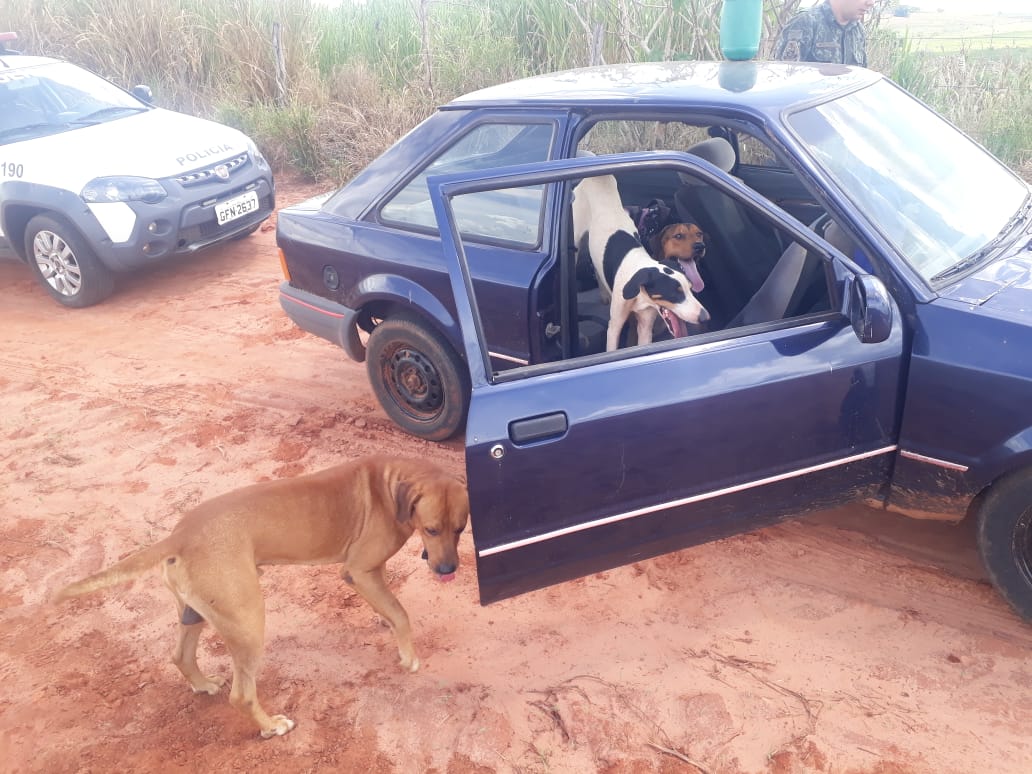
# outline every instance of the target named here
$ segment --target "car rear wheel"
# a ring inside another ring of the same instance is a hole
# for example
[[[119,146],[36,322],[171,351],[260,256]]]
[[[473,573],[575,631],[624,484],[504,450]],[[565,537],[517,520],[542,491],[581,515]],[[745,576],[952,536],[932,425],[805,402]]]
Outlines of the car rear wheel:
[[[385,319],[373,329],[368,339],[366,363],[370,382],[381,405],[392,420],[409,433],[428,440],[439,441],[452,437],[464,426],[469,405],[470,387],[467,369],[452,347],[435,331],[420,323],[402,318]]]
[[[25,235],[25,248],[30,266],[45,289],[59,302],[69,307],[82,308],[98,303],[111,295],[114,289],[114,278],[112,272],[99,261],[91,247],[71,225],[62,219],[48,215],[37,215],[29,221]]]
[[[978,543],[983,562],[994,585],[1017,612],[1028,621],[1032,621],[1032,471],[1027,470],[1009,475],[993,485],[986,495],[978,514]]]

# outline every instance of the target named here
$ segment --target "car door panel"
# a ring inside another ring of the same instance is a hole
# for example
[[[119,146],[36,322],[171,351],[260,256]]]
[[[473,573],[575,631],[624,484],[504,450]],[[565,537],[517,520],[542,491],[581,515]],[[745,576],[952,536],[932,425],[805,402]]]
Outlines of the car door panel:
[[[579,570],[562,566],[575,558],[596,569],[708,539],[841,501],[875,493],[888,476],[895,431],[895,391],[899,382],[898,336],[880,345],[860,345],[849,325],[820,323],[746,341],[731,341],[703,352],[690,348],[561,373],[536,388],[519,381],[482,391],[473,402],[468,423],[467,469],[482,598],[486,602],[548,582],[577,576]],[[523,446],[513,442],[509,426],[526,418],[563,416],[563,431]],[[618,562],[606,557],[622,548],[630,551]]]
[[[535,251],[530,252],[496,246],[478,244],[469,248],[470,260],[478,277],[476,291],[484,306],[490,311],[484,314],[485,332],[491,350],[502,363],[527,363],[533,357],[528,318],[532,314],[530,292],[543,264],[548,258],[547,254]]]
[[[558,581],[758,526],[800,512],[828,506],[875,492],[887,480],[895,447],[902,336],[899,324],[880,344],[861,344],[844,314],[834,314],[697,344],[686,341],[618,353],[561,370],[534,369],[493,379],[480,343],[482,326],[460,240],[453,229],[441,228],[445,247],[455,259],[451,268],[473,385],[467,429],[467,476],[482,603]],[[449,219],[448,190],[487,182],[463,183],[455,179],[434,181],[435,207],[442,224]],[[606,164],[601,158],[548,164],[557,174]]]

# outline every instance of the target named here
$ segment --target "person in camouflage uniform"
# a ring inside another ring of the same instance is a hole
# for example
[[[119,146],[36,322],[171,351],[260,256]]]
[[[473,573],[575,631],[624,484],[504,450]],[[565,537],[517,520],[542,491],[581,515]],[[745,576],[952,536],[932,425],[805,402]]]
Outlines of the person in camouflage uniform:
[[[825,0],[821,3],[799,13],[790,20],[781,31],[774,49],[774,58],[779,60],[815,62],[867,66],[866,35],[863,25],[863,16],[874,4],[874,0]]]

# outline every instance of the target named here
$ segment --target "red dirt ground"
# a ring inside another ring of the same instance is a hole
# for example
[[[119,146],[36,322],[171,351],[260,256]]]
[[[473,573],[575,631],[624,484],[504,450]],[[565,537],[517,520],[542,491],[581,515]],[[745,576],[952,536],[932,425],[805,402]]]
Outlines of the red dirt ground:
[[[423,443],[396,430],[374,402],[364,371],[331,345],[297,331],[277,306],[279,268],[270,227],[246,240],[182,263],[131,276],[111,300],[90,310],[68,311],[49,300],[20,263],[0,263],[2,346],[0,357],[0,768],[9,772],[201,771],[298,772],[646,772],[904,774],[1025,774],[1032,770],[1032,626],[1020,623],[983,579],[967,528],[907,521],[857,506],[657,558],[485,607],[478,606],[471,540],[464,536],[459,579],[448,585],[432,582],[414,540],[388,564],[392,586],[412,617],[423,668],[413,676],[400,671],[392,638],[331,567],[277,567],[266,571],[267,651],[258,689],[268,711],[288,713],[299,725],[287,736],[266,741],[220,696],[194,696],[169,660],[176,624],[172,601],[156,573],[135,584],[55,608],[45,601],[55,589],[165,535],[186,508],[230,489],[272,477],[293,476],[373,452],[430,457],[456,473],[464,466],[461,443]],[[210,633],[201,643],[201,667],[228,677],[229,655]],[[281,205],[317,192],[280,181]]]

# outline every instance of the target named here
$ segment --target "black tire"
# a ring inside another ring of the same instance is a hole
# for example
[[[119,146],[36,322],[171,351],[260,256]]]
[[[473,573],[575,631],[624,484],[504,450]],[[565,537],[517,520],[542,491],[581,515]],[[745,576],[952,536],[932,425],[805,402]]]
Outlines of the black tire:
[[[65,306],[79,308],[91,306],[110,296],[114,290],[114,277],[112,272],[101,263],[90,246],[74,227],[62,218],[49,215],[37,215],[29,221],[25,234],[25,247],[27,260],[37,279],[53,298]]]
[[[368,376],[378,400],[391,419],[410,434],[432,441],[441,441],[452,437],[464,427],[469,406],[470,384],[467,368],[452,347],[435,331],[423,324],[404,318],[389,318],[377,325],[369,335],[366,360]]]
[[[1010,475],[993,484],[987,493],[979,510],[977,535],[979,548],[984,565],[994,585],[1020,616],[1032,623],[1032,471],[1024,470]]]

